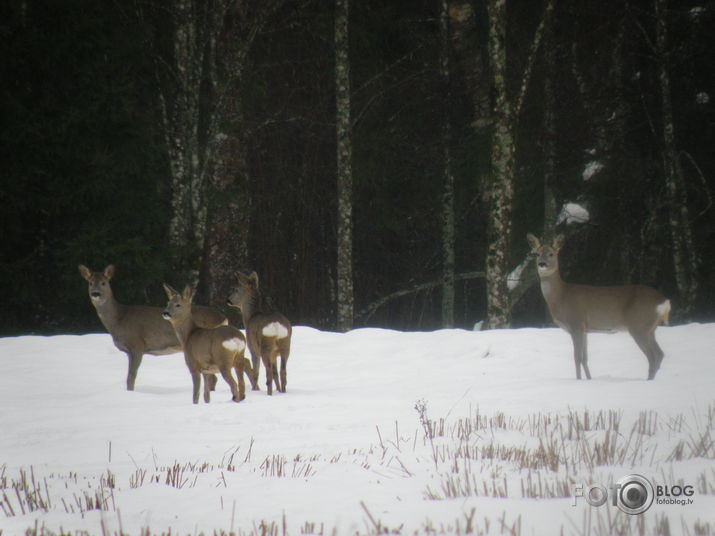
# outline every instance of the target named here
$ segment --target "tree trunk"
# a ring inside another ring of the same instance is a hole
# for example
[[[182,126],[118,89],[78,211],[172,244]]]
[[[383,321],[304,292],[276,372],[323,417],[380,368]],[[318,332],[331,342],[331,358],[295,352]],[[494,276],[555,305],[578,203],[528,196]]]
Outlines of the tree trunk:
[[[454,176],[452,170],[452,160],[451,149],[452,137],[450,116],[451,96],[449,49],[449,14],[447,0],[441,0],[440,33],[440,73],[442,88],[442,143],[444,162],[443,161],[442,234],[443,263],[442,270],[442,328],[454,328],[455,274],[455,219],[454,196]]]
[[[202,301],[216,307],[222,307],[234,282],[237,269],[249,270],[248,242],[250,222],[250,199],[247,138],[241,99],[243,74],[247,63],[248,53],[256,37],[279,2],[263,2],[254,4],[259,11],[255,14],[246,13],[240,16],[230,10],[221,16],[226,19],[221,33],[209,39],[206,62],[209,67],[206,77],[214,103],[214,113],[208,117],[207,140],[205,152],[207,181],[207,217],[200,277],[202,284],[200,288]],[[234,3],[234,9],[247,6]]]
[[[202,77],[202,59],[203,53],[199,38],[202,33],[201,22],[191,0],[178,0],[174,9],[175,31],[173,45],[173,62],[170,75],[172,84],[168,90],[166,86],[160,88],[163,107],[163,128],[168,149],[169,164],[171,173],[171,214],[169,228],[169,239],[176,256],[173,263],[177,266],[187,266],[197,270],[205,222],[204,195],[200,166],[201,162],[199,140],[200,89]]]
[[[492,138],[491,163],[492,172],[488,192],[490,210],[487,233],[486,276],[487,304],[487,328],[510,328],[512,296],[520,296],[528,279],[522,279],[521,274],[525,265],[523,261],[514,271],[510,270],[510,256],[512,212],[514,195],[514,176],[516,168],[516,125],[525,101],[526,94],[545,29],[549,25],[554,9],[554,0],[547,0],[542,17],[535,31],[519,88],[512,103],[508,93],[506,42],[507,16],[505,0],[487,0],[489,27],[488,51],[492,70],[492,81],[494,97],[494,124]],[[508,284],[510,274],[517,282]]]
[[[658,60],[659,87],[661,96],[663,139],[663,161],[667,196],[669,207],[669,216],[672,244],[672,250],[675,278],[680,300],[680,310],[686,317],[692,310],[696,302],[698,287],[697,274],[699,261],[693,241],[685,182],[676,147],[668,65],[667,38],[667,0],[655,0],[656,28],[656,41]]]
[[[228,127],[225,132],[218,133],[215,143],[215,155],[214,168],[208,188],[208,206],[207,231],[205,240],[200,279],[204,284],[200,289],[202,302],[219,308],[224,306],[231,288],[235,283],[235,274],[238,269],[248,270],[249,266],[248,247],[248,234],[250,222],[247,153],[245,137],[241,135],[243,117],[238,95],[227,102],[225,119]]]
[[[235,193],[235,177],[245,174],[245,160],[240,141],[227,139],[223,133],[242,129],[228,123],[242,115],[231,107],[239,103],[239,83],[244,69],[248,52],[256,36],[281,0],[236,0],[222,1],[178,0],[169,8],[137,6],[139,16],[144,17],[143,9],[162,9],[155,17],[171,16],[174,31],[169,52],[156,43],[155,62],[164,137],[167,145],[171,182],[171,212],[168,237],[174,253],[174,267],[181,271],[188,269],[195,280],[200,272],[214,274],[206,269],[206,263],[213,263],[215,258],[203,259],[205,254],[218,255],[219,248],[227,248],[229,257],[237,261],[235,249],[243,244],[240,235],[237,246],[227,246],[228,238],[207,237],[207,233],[234,231],[239,220],[245,216],[242,212],[237,216],[229,214],[243,201],[229,198],[229,193]],[[211,208],[217,210],[208,222],[209,203],[215,204],[220,195],[223,201]],[[237,171],[225,169],[234,163],[241,168]],[[223,277],[223,268],[217,277]]]
[[[486,66],[488,62],[482,51],[482,47],[475,46],[474,36],[479,34],[473,6],[471,0],[449,0],[449,25],[451,32],[450,37],[454,47],[456,64],[461,68],[472,108],[471,126],[477,136],[492,123],[492,114],[490,96],[490,86],[488,79]]]
[[[510,326],[510,304],[507,283],[507,276],[509,272],[509,251],[511,240],[511,217],[514,190],[513,185],[515,165],[515,144],[511,104],[507,92],[506,71],[507,67],[506,48],[506,3],[502,0],[489,0],[487,5],[489,21],[489,55],[492,67],[493,79],[495,121],[492,141],[491,160],[492,173],[488,195],[490,204],[487,235],[488,244],[486,258],[487,311],[487,324],[489,328],[506,328]]]
[[[338,202],[337,227],[337,330],[346,331],[352,328],[353,322],[354,299],[353,294],[352,224],[352,149],[350,107],[351,103],[350,92],[350,74],[348,28],[349,0],[335,0],[335,66],[336,88],[336,130],[337,152],[337,198]]]
[[[544,56],[545,70],[543,84],[544,99],[543,118],[543,131],[544,139],[543,146],[544,156],[543,209],[544,223],[543,236],[544,240],[550,242],[554,235],[554,229],[556,225],[557,213],[557,204],[554,193],[554,186],[556,181],[557,153],[556,108],[556,100],[554,80],[557,74],[556,51],[556,43],[554,37],[554,24],[547,24],[544,31]]]

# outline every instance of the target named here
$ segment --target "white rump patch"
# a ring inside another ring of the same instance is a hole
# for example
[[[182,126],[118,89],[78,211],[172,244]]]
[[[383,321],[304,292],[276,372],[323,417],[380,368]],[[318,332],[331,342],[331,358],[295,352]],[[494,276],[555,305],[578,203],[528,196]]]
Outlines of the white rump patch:
[[[668,317],[666,316],[670,313],[671,307],[671,305],[669,300],[667,300],[660,304],[656,307],[656,311],[658,314],[659,318]]]
[[[223,347],[229,350],[240,351],[245,349],[245,344],[243,340],[237,337],[232,338],[222,342]]]
[[[275,337],[279,339],[287,338],[288,334],[288,328],[279,322],[276,321],[264,326],[262,333],[263,335],[269,337]]]

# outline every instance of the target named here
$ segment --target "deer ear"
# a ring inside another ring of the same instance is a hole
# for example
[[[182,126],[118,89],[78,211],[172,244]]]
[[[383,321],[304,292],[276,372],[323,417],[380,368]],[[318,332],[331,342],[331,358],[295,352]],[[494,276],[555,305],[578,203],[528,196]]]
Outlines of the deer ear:
[[[90,269],[84,265],[79,263],[78,268],[80,274],[84,279],[89,281],[89,278],[90,280],[92,274]]]
[[[565,241],[565,236],[562,234],[558,234],[554,239],[552,243],[552,248],[558,251],[559,250],[561,249]]]
[[[249,277],[249,281],[251,281],[254,285],[257,289],[259,285],[259,280],[257,272],[253,271]]]
[[[187,284],[184,289],[182,295],[182,297],[188,301],[192,301],[195,293],[196,291],[195,287],[189,284]]]
[[[540,241],[537,237],[530,233],[527,233],[526,237],[529,244],[533,250],[535,250],[542,246],[541,245]]]
[[[171,299],[176,295],[179,293],[169,285],[165,283],[163,283],[163,287],[165,291],[168,298]]]
[[[105,268],[104,272],[104,276],[107,280],[111,280],[113,277],[115,273],[115,269],[114,265],[110,264]]]

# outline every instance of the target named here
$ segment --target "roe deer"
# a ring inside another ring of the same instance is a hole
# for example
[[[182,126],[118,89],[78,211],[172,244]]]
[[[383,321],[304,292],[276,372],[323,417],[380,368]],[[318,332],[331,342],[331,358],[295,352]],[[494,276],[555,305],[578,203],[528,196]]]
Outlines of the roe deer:
[[[134,390],[136,376],[144,354],[163,355],[181,352],[181,346],[172,327],[162,317],[161,307],[123,305],[117,302],[113,295],[110,283],[116,270],[113,265],[107,266],[103,272],[94,272],[80,263],[78,267],[81,276],[88,281],[88,290],[90,299],[97,312],[100,320],[112,337],[116,347],[127,354],[128,360],[127,390]],[[227,324],[228,320],[223,313],[208,307],[194,306],[195,321],[203,327],[210,328]]]
[[[671,306],[670,301],[653,288],[641,285],[609,286],[594,286],[565,283],[560,277],[558,255],[564,241],[563,235],[556,236],[551,246],[542,244],[533,234],[527,234],[528,242],[536,254],[537,268],[543,295],[555,323],[572,336],[577,379],[581,379],[581,366],[587,379],[591,379],[587,361],[587,331],[627,330],[648,359],[649,365],[648,380],[653,380],[660,366],[664,355],[653,334],[658,324],[667,324]]]
[[[210,402],[210,376],[219,372],[231,389],[233,401],[239,402],[245,398],[244,365],[244,355],[246,344],[244,336],[237,328],[227,325],[207,329],[199,327],[195,321],[192,309],[194,291],[188,284],[181,295],[168,285],[163,284],[169,300],[163,315],[173,328],[183,348],[185,360],[191,374],[193,386],[193,404],[198,403],[201,374],[204,378],[204,402]],[[235,369],[238,380],[238,386],[232,375],[231,369]]]
[[[263,362],[266,372],[267,393],[272,396],[272,385],[274,381],[278,392],[286,392],[287,378],[286,366],[289,357],[292,331],[291,324],[285,316],[276,312],[269,313],[263,312],[263,306],[259,290],[258,275],[254,271],[250,276],[237,272],[238,284],[232,291],[227,300],[228,305],[240,309],[246,331],[248,345],[252,358],[252,364],[254,377],[253,386],[254,391],[258,389],[259,366],[259,358]],[[280,382],[277,366],[277,355],[281,355]]]

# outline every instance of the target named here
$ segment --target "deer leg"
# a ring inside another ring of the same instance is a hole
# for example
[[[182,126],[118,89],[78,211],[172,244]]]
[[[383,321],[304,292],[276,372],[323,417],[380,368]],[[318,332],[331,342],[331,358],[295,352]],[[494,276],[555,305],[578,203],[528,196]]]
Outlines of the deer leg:
[[[266,371],[266,378],[267,394],[272,396],[273,372],[273,368],[270,363],[267,354],[262,357],[263,364]]]
[[[273,377],[276,389],[278,392],[282,392],[282,386],[280,382],[280,377],[278,369],[277,356],[278,353],[275,347],[270,350],[270,361],[273,372]]]
[[[133,351],[127,352],[128,362],[128,372],[127,379],[126,383],[128,391],[134,391],[135,382],[139,367],[143,358],[143,354],[139,352]]]
[[[657,345],[653,336],[648,337],[648,334],[636,329],[629,329],[630,334],[641,350],[647,357],[649,365],[648,375],[647,380],[653,380],[658,369],[659,365],[652,345],[653,342]],[[652,337],[652,344],[651,342],[651,337]]]
[[[591,375],[588,366],[587,338],[588,336],[586,332],[584,332],[582,340],[581,353],[581,363],[587,380],[591,380]]]
[[[278,392],[283,392],[282,386],[280,382],[280,377],[277,363],[275,360],[272,365],[273,371],[273,376],[275,385]]]
[[[261,355],[260,348],[253,341],[252,343],[252,338],[249,337],[248,342],[249,349],[251,354],[252,362],[251,370],[252,372],[252,376],[251,380],[252,390],[260,390],[258,381],[259,377]]]
[[[217,382],[217,376],[213,374],[212,374],[210,375],[209,376],[209,387],[211,391],[215,391],[216,386]]]
[[[658,344],[655,338],[654,331],[649,333],[648,339],[650,350],[651,348],[651,354],[649,370],[649,375],[648,379],[653,380],[656,374],[659,369],[663,359],[664,355],[663,351]]]
[[[251,384],[253,390],[259,390],[258,384],[254,375],[253,369],[251,361],[248,358],[242,357],[240,359],[242,366],[242,374],[244,374]],[[235,366],[238,367],[238,365]]]
[[[656,365],[656,370],[658,370],[661,364],[664,357],[664,353],[663,351],[656,341],[654,333],[652,333],[651,336],[652,341],[652,345],[654,352],[654,358]]]
[[[259,377],[261,357],[260,353],[253,355],[252,353],[252,369],[253,373],[252,390],[260,390],[259,383]]]
[[[286,368],[287,364],[287,356],[281,354],[281,363],[280,376],[281,380],[282,392],[284,393],[286,392],[287,378],[287,372]]]
[[[287,379],[287,362],[290,352],[289,338],[278,340],[278,345],[279,351],[281,358],[281,369],[280,373],[282,389],[282,392],[286,393]]]
[[[245,398],[245,389],[244,372],[249,377],[249,381],[252,381],[252,376],[245,367],[250,365],[249,361],[242,355],[235,359],[234,366],[238,380],[238,389],[237,398],[235,393],[233,399],[235,402],[239,402]]]
[[[272,395],[274,382],[278,393],[281,390],[278,373],[276,365],[276,350],[273,339],[268,337],[264,337],[260,339],[260,352],[266,372],[267,377],[266,382],[268,390],[268,394]]]
[[[204,394],[204,403],[210,403],[211,379],[216,377],[212,374],[203,374]]]
[[[231,373],[231,366],[223,368],[220,371],[224,379],[229,386],[232,394],[232,400],[236,402],[240,402],[239,393],[236,381],[234,379]],[[243,376],[240,373],[239,378]]]
[[[649,379],[653,380],[660,367],[665,354],[655,339],[655,327],[652,330],[648,332],[647,339],[648,345],[650,349],[650,356],[649,361],[651,366],[649,366]]]
[[[192,382],[193,388],[193,403],[198,405],[201,374],[197,371],[198,372],[191,371]]]
[[[573,344],[574,352],[574,359],[576,371],[576,378],[580,380],[581,378],[581,365],[582,345],[583,333],[574,330],[571,334]]]

